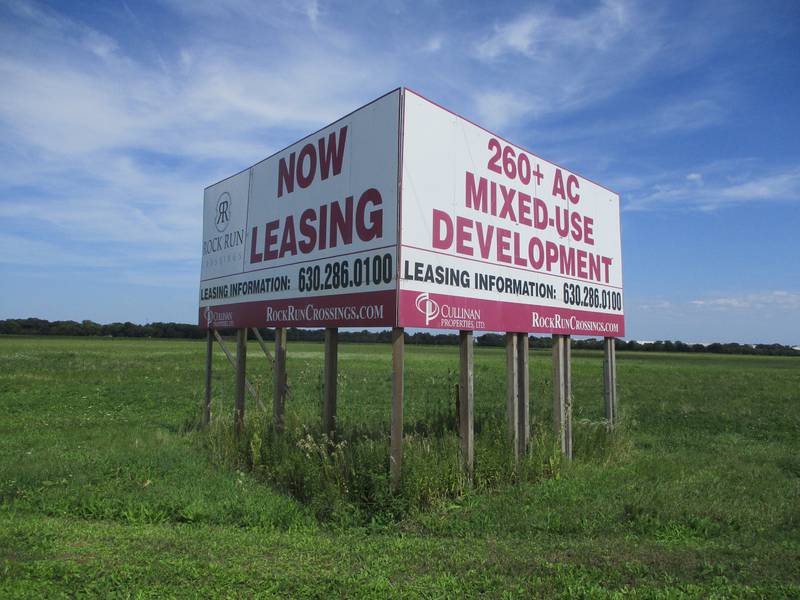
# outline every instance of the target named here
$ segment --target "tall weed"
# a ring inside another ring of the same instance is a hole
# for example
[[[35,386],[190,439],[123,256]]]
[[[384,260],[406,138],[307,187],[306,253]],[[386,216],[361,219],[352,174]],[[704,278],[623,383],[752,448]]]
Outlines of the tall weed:
[[[248,415],[243,433],[239,439],[234,436],[232,418],[224,416],[216,419],[202,438],[213,463],[250,473],[256,479],[290,495],[308,506],[319,520],[344,524],[362,524],[397,521],[417,512],[441,509],[475,491],[489,491],[513,484],[561,477],[564,465],[556,436],[542,423],[533,424],[528,452],[516,462],[507,439],[505,421],[496,417],[483,417],[475,426],[475,466],[472,481],[461,467],[459,438],[446,411],[447,402],[435,402],[428,416],[433,428],[422,427],[419,421],[406,429],[403,447],[403,473],[400,488],[392,491],[389,479],[389,433],[379,426],[368,427],[362,424],[338,430],[336,440],[301,422],[296,415],[287,415],[286,431],[279,434],[274,431],[268,418],[262,414]],[[574,425],[575,452],[578,459],[605,462],[623,453],[626,443],[622,429],[610,430],[605,422],[581,420]]]

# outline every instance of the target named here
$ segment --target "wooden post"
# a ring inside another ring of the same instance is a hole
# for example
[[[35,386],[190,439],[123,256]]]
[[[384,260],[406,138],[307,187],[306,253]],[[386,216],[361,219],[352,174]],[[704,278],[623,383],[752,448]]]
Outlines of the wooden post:
[[[517,448],[514,455],[518,457],[526,455],[530,436],[529,413],[529,348],[528,337],[526,333],[518,333],[517,336],[517,403]]]
[[[473,331],[461,330],[460,335],[460,382],[459,397],[460,403],[459,426],[462,463],[469,478],[472,479],[474,463],[474,411],[473,378],[474,365],[473,360]]]
[[[214,330],[213,333],[230,364],[236,371],[237,368],[237,359],[231,354],[217,330]],[[266,409],[263,403],[259,397],[255,388],[245,376],[245,387],[247,392],[258,405],[260,409],[266,412]]]
[[[605,415],[610,427],[614,427],[618,419],[617,408],[616,369],[615,344],[615,339],[607,336],[604,340],[604,361],[603,365],[604,383],[604,393]]]
[[[324,380],[322,422],[323,420],[323,433],[327,434],[331,440],[335,439],[336,423],[337,384],[338,362],[338,329],[330,327],[325,329],[324,346]]]
[[[555,334],[553,338],[553,377],[554,399],[553,415],[555,432],[559,436],[562,455],[568,459],[572,459],[571,394],[571,359],[570,336]]]
[[[616,425],[619,421],[620,416],[619,413],[617,379],[616,356],[616,349],[615,338],[611,338],[609,345],[610,345],[611,367],[609,371],[611,378],[612,401],[614,420]]]
[[[273,405],[273,421],[276,432],[283,432],[285,423],[284,420],[284,412],[286,388],[286,328],[276,326],[275,331],[274,383],[275,387]]]
[[[515,461],[519,456],[519,445],[518,441],[519,429],[519,408],[518,396],[519,392],[518,359],[517,334],[509,332],[506,335],[506,360],[507,380],[506,384],[507,392],[507,398],[506,407],[508,431],[508,440],[513,450]]]
[[[529,414],[529,350],[528,337],[526,333],[506,333],[507,393],[508,437],[513,450],[515,461],[526,454],[530,437]]]
[[[207,332],[206,356],[205,375],[205,391],[203,419],[202,422],[204,427],[208,427],[211,421],[212,378],[213,351],[214,337],[210,327]]]
[[[235,409],[235,431],[237,439],[241,434],[244,426],[245,404],[246,378],[247,328],[241,328],[237,330],[236,374]]]
[[[401,481],[402,467],[402,462],[404,383],[404,329],[395,327],[392,331],[392,400],[390,454],[390,478],[393,489],[398,489]]]
[[[564,339],[564,373],[565,389],[564,393],[565,415],[564,424],[565,436],[564,434],[566,449],[565,454],[570,461],[573,456],[572,408],[571,379],[571,336],[565,334]]]

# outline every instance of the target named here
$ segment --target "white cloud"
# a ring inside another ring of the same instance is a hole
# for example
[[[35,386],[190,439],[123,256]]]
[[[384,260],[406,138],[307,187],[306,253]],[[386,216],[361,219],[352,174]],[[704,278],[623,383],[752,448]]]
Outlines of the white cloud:
[[[640,188],[624,194],[623,210],[686,209],[712,211],[739,204],[757,202],[774,202],[793,203],[800,202],[800,165],[758,167],[753,160],[738,160],[712,163],[699,170],[684,176],[673,173],[663,173],[648,184],[640,183]]]
[[[476,104],[487,94],[512,90],[518,94],[535,98],[535,109],[518,116],[527,123],[551,115],[562,115],[604,102],[636,87],[656,74],[660,77],[686,72],[708,58],[719,40],[729,33],[732,23],[721,18],[711,30],[705,24],[711,13],[726,12],[711,6],[699,5],[691,9],[696,18],[669,18],[667,5],[644,4],[630,0],[603,0],[592,5],[538,4],[510,17],[503,18],[472,37],[471,54],[481,67],[480,85],[473,92]],[[624,118],[608,123],[605,118],[574,126],[573,137],[586,139],[595,133],[618,136],[626,132],[661,135],[696,130],[723,123],[727,116],[726,103],[729,99],[721,79],[708,78],[703,85],[706,89],[664,99],[656,105],[631,106]],[[559,135],[571,136],[568,123],[559,129]]]
[[[722,191],[724,197],[733,201],[769,200],[780,199],[800,201],[800,166],[779,173],[757,176],[742,182],[726,186]]]
[[[0,264],[19,266],[51,266],[56,262],[60,267],[109,268],[114,266],[114,259],[107,256],[99,255],[89,252],[76,251],[65,247],[61,244],[32,239],[28,236],[14,234],[0,233]]]
[[[317,26],[319,22],[320,12],[320,8],[319,3],[315,0],[311,0],[305,4],[305,12],[313,28]]]
[[[665,105],[652,116],[652,130],[656,133],[664,133],[676,131],[692,131],[701,129],[724,122],[725,110],[716,100],[708,98],[686,98]]]
[[[425,53],[433,53],[437,52],[441,50],[444,42],[444,36],[441,34],[435,34],[427,39],[427,41],[421,46],[420,50]]]
[[[500,130],[519,121],[523,116],[536,111],[537,101],[522,94],[506,91],[489,91],[485,92],[478,92],[475,97],[476,108],[480,124],[492,129]]]
[[[474,92],[476,105],[480,106],[487,95],[502,94],[507,90],[534,100],[527,111],[516,111],[516,119],[534,118],[573,111],[604,100],[635,84],[660,60],[660,68],[666,68],[666,61],[660,51],[664,48],[663,34],[655,25],[655,11],[646,12],[637,4],[623,0],[607,0],[590,9],[559,13],[555,7],[539,6],[493,26],[490,33],[479,36],[473,48],[473,55],[482,65],[485,72],[482,85]]]
[[[529,12],[494,27],[494,31],[476,46],[476,53],[481,59],[492,60],[507,54],[520,54],[536,60],[546,60],[559,53],[570,52],[605,51],[614,45],[627,34],[637,22],[633,7],[627,2],[616,0],[606,0],[593,9],[577,15],[563,16],[555,14],[552,9],[537,7]]]
[[[695,307],[721,310],[738,309],[750,310],[755,309],[772,309],[793,311],[800,310],[800,292],[796,292],[781,290],[747,293],[737,295],[715,296],[693,300],[690,304]]]
[[[642,311],[653,312],[663,312],[672,310],[675,306],[670,300],[658,299],[657,300],[653,300],[635,303],[634,306]]]

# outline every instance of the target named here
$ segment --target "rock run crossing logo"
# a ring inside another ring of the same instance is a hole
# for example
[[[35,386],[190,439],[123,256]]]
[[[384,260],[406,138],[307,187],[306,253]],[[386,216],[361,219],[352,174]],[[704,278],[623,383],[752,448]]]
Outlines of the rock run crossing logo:
[[[215,226],[218,232],[222,233],[228,228],[231,218],[231,206],[232,202],[230,194],[227,192],[223,192],[219,197],[216,204],[215,222]]]
[[[429,293],[425,292],[419,294],[416,299],[415,304],[416,308],[425,316],[425,324],[427,325],[439,315],[440,311],[440,306],[435,300],[431,299]]]

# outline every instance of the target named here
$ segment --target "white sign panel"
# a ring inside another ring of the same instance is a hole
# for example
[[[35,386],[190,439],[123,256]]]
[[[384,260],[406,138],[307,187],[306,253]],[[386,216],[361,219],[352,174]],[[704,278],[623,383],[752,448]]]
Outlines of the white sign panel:
[[[400,91],[396,90],[239,174],[205,189],[203,255],[200,292],[200,325],[227,327],[276,326],[392,326],[396,320],[396,279],[398,158]]]
[[[399,326],[410,327],[623,336],[624,332],[622,297],[622,268],[618,194],[541,158],[407,90],[404,97],[399,314]]]

